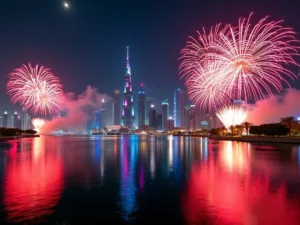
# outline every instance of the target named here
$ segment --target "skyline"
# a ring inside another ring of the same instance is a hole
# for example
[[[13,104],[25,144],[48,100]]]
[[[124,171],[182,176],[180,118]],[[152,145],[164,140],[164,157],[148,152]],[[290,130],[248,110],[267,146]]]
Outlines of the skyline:
[[[112,97],[114,89],[121,89],[124,70],[124,49],[129,44],[132,54],[133,86],[137,94],[139,83],[144,83],[147,95],[160,102],[167,98],[172,101],[174,89],[183,87],[183,83],[178,76],[178,59],[181,49],[185,44],[189,35],[195,34],[195,30],[199,30],[204,26],[208,27],[220,21],[233,22],[238,17],[247,15],[253,10],[255,22],[262,16],[270,15],[270,19],[285,19],[284,25],[293,27],[296,32],[300,30],[300,24],[297,20],[297,13],[295,9],[300,5],[297,1],[273,2],[271,10],[267,2],[256,4],[255,1],[233,2],[226,4],[220,2],[216,4],[197,1],[192,1],[188,4],[181,1],[172,1],[172,5],[146,2],[142,5],[135,1],[125,3],[121,1],[116,5],[108,2],[98,3],[90,1],[69,1],[70,8],[66,11],[62,6],[62,1],[46,1],[41,5],[38,1],[32,0],[24,3],[19,0],[19,4],[4,3],[1,15],[5,23],[2,22],[2,52],[5,56],[0,63],[0,90],[5,90],[5,84],[7,80],[7,74],[17,67],[28,62],[38,63],[50,68],[62,81],[65,92],[72,92],[78,94],[85,90],[86,86],[91,85],[100,91]],[[5,93],[0,94],[0,105],[10,111],[19,110],[18,106],[13,107]],[[300,89],[299,80],[291,86]],[[235,3],[235,10],[229,8]],[[16,29],[20,35],[15,35]],[[224,13],[226,9],[230,14]],[[158,86],[156,80],[160,81]]]

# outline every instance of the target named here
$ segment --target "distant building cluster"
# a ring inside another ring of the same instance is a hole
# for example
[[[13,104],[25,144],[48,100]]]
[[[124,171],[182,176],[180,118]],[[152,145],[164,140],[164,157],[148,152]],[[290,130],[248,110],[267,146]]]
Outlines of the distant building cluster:
[[[137,88],[137,92],[134,91],[129,57],[129,47],[127,47],[126,64],[126,69],[124,79],[124,87],[123,92],[118,89],[114,91],[111,114],[108,111],[104,98],[102,107],[94,112],[93,118],[87,124],[87,133],[112,132],[117,132],[121,129],[129,131],[151,131],[168,132],[174,130],[184,130],[188,131],[209,130],[216,127],[217,120],[215,115],[202,112],[193,105],[187,104],[187,98],[186,91],[182,89],[178,89],[174,90],[174,97],[171,103],[167,98],[159,104],[152,102],[152,97],[146,94],[144,84],[140,84],[139,88]],[[111,120],[108,124],[108,116],[110,116]],[[133,96],[138,96],[136,101]]]
[[[0,116],[0,127],[16,128],[24,130],[31,129],[32,127],[31,123],[31,119],[30,115],[25,111],[27,110],[23,108],[21,111],[21,113],[16,112],[12,113],[8,113],[6,110],[2,116]]]

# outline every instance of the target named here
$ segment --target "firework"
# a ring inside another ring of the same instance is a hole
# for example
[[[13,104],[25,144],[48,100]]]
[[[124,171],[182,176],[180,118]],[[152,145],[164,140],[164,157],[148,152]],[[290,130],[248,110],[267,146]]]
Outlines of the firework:
[[[7,84],[7,91],[11,98],[11,101],[15,104],[19,103],[21,106],[35,114],[49,115],[53,114],[61,107],[63,95],[62,86],[58,77],[54,76],[50,69],[37,65],[33,68],[29,62],[28,66],[22,65],[23,66],[14,70],[9,76],[9,80]]]
[[[267,17],[263,18],[254,26],[250,25],[251,14],[247,19],[243,18],[239,20],[238,26],[226,25],[225,26],[217,25],[215,29],[212,28],[208,34],[198,32],[198,39],[191,38],[186,47],[182,50],[181,55],[182,62],[180,66],[180,73],[185,82],[190,98],[196,105],[200,105],[204,109],[217,109],[221,106],[225,106],[233,99],[256,100],[263,99],[266,94],[271,95],[274,90],[280,92],[283,88],[283,83],[289,85],[288,79],[295,79],[297,76],[285,67],[290,64],[299,65],[294,61],[293,57],[298,55],[298,42],[295,38],[295,32],[290,28],[286,28],[281,26],[282,21],[275,21],[267,22]]]
[[[216,114],[217,116],[221,121],[228,130],[231,126],[234,126],[242,124],[245,120],[249,112],[249,110],[246,106],[239,104],[231,104],[233,105],[226,106],[218,110]]]
[[[33,118],[35,119],[31,119],[33,120],[31,121],[34,127],[34,131],[35,129],[39,134],[40,129],[44,126],[45,122],[45,120],[40,118]]]

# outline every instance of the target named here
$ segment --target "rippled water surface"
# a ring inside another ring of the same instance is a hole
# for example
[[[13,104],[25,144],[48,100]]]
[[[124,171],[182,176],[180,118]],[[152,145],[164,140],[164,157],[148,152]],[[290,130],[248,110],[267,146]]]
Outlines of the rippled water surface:
[[[224,224],[243,225],[300,225],[300,147],[291,145],[263,145],[224,141],[215,141],[204,138],[196,138],[157,136],[65,136],[59,137],[43,136],[38,138],[7,141],[0,143],[0,224],[152,224],[188,224],[219,225]]]

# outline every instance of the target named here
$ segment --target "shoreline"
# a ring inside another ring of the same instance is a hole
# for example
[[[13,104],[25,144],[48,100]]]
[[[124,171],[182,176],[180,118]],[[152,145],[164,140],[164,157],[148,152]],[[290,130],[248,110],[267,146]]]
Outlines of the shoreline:
[[[15,140],[24,138],[28,138],[39,137],[41,136],[38,134],[33,135],[19,136],[0,136],[0,141]]]
[[[206,137],[213,140],[223,140],[234,141],[247,142],[270,143],[290,144],[300,144],[300,137],[278,137],[258,136],[246,136],[236,137],[232,137],[209,135],[175,135],[175,136],[194,137]]]

